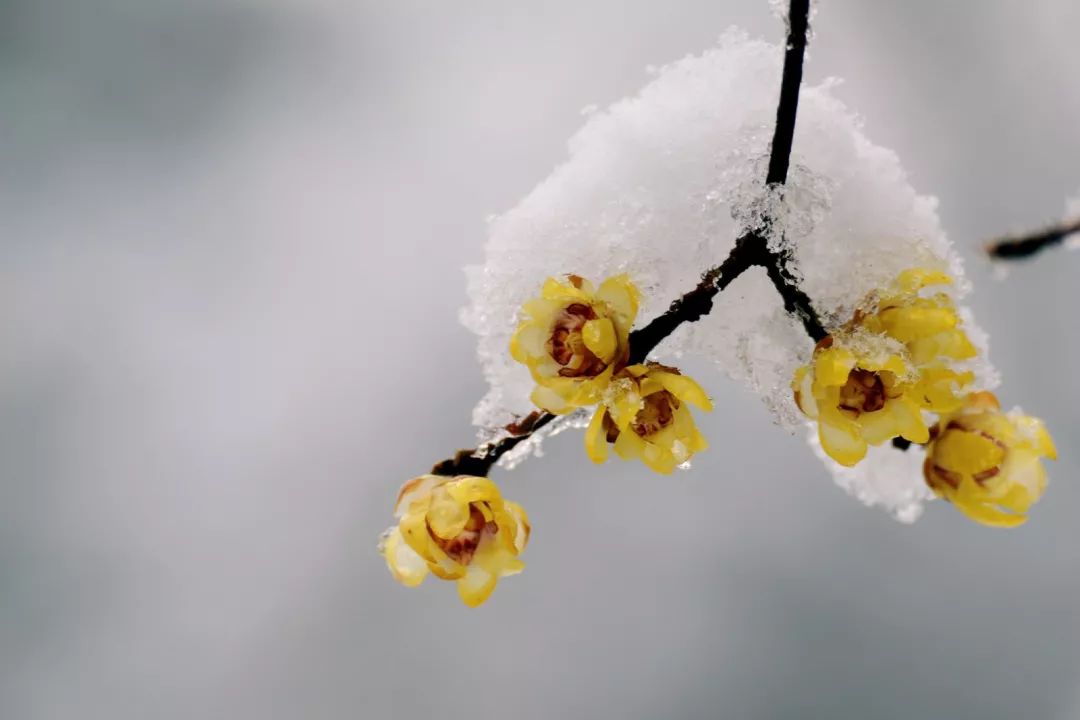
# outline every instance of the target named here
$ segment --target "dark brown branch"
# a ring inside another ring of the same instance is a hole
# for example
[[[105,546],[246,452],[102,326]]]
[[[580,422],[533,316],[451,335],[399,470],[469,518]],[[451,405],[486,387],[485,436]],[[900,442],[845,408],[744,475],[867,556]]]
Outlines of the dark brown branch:
[[[1027,258],[1053,246],[1061,244],[1069,236],[1080,232],[1080,217],[1027,235],[1006,237],[987,244],[986,251],[993,259],[1006,260],[1013,260]]]
[[[791,0],[788,21],[788,35],[785,53],[780,97],[777,109],[777,116],[766,181],[767,185],[783,185],[786,181],[792,146],[807,37],[810,0]]]
[[[643,362],[662,340],[672,334],[682,323],[695,322],[711,311],[714,297],[745,271],[754,266],[762,266],[783,300],[785,309],[801,321],[809,336],[816,342],[828,335],[809,298],[798,286],[787,266],[788,255],[769,249],[767,239],[772,229],[767,217],[762,227],[746,229],[736,242],[735,246],[723,263],[705,272],[697,286],[673,302],[667,311],[630,334],[630,364]],[[785,184],[789,167],[808,30],[809,0],[791,0],[781,89],[766,181],[767,186],[775,188]],[[456,455],[435,465],[431,472],[441,475],[467,474],[485,476],[497,460],[555,418],[553,414],[538,411],[504,428],[511,434],[475,449],[459,451]]]

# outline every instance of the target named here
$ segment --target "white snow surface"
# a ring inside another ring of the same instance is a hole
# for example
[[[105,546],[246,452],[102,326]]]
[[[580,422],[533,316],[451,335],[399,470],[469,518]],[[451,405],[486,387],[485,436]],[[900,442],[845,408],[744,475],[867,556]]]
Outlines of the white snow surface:
[[[485,440],[499,427],[533,409],[528,397],[533,385],[527,369],[511,359],[507,348],[522,302],[535,295],[546,277],[574,272],[598,282],[613,273],[628,272],[643,292],[637,326],[642,326],[697,283],[702,272],[725,259],[738,235],[765,208],[778,219],[785,236],[773,238],[791,250],[802,285],[827,323],[846,320],[867,294],[886,285],[902,270],[914,266],[945,269],[957,277],[956,296],[967,292],[960,261],[941,227],[934,198],[916,193],[894,152],[874,144],[863,134],[861,119],[834,96],[837,79],[802,88],[788,183],[782,196],[764,196],[764,182],[781,78],[783,49],[731,29],[709,51],[663,66],[638,94],[588,114],[584,126],[569,140],[569,157],[514,207],[490,221],[484,264],[466,268],[470,301],[460,318],[478,337],[478,356],[491,389],[474,410],[473,419]],[[814,346],[800,325],[783,311],[781,300],[762,270],[752,268],[718,296],[710,316],[681,328],[658,347],[654,357],[674,363],[686,352],[711,358],[722,372],[757,392],[780,424],[794,431],[805,421],[794,405],[789,383],[795,369],[808,360]],[[869,480],[870,474],[907,472],[913,460],[890,458],[900,452],[886,447],[867,458],[857,472],[833,472],[839,484],[858,498],[911,520],[927,494],[913,491],[921,472],[901,481]],[[996,384],[994,370],[982,360],[975,367],[982,388]],[[985,335],[971,325],[972,340],[978,345]]]

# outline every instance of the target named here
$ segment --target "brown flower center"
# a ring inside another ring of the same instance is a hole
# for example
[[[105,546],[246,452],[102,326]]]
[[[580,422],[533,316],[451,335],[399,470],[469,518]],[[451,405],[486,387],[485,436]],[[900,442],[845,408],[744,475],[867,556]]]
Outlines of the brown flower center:
[[[495,523],[486,521],[484,516],[476,504],[470,504],[470,515],[462,531],[452,539],[444,539],[429,530],[430,537],[450,558],[462,565],[468,565],[471,561],[485,532],[495,534],[498,529]]]
[[[674,421],[674,414],[680,405],[679,400],[666,390],[662,390],[644,397],[644,406],[637,414],[630,427],[638,435],[642,437],[648,437],[671,425]]]
[[[551,357],[562,367],[559,371],[559,375],[565,377],[590,377],[598,375],[608,366],[586,347],[582,334],[582,329],[587,322],[598,317],[592,307],[582,303],[574,303],[563,309],[556,318],[552,329],[552,333],[547,343],[547,349]]]
[[[850,372],[846,383],[840,390],[839,408],[857,412],[874,412],[883,408],[887,399],[885,386],[883,381],[877,373],[858,368]]]

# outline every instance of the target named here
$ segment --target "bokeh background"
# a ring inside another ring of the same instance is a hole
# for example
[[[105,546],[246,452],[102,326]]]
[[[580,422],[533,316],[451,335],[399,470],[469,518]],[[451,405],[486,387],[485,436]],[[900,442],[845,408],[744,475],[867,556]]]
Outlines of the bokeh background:
[[[713,447],[686,473],[665,480],[627,463],[591,467],[572,432],[548,442],[546,456],[498,476],[506,492],[529,508],[535,529],[524,574],[506,581],[482,610],[464,609],[451,586],[430,581],[412,592],[393,584],[374,548],[400,482],[474,439],[469,410],[484,390],[470,336],[455,320],[465,300],[461,265],[482,261],[486,214],[504,211],[561,161],[584,106],[619,100],[647,81],[646,67],[706,49],[732,23],[775,42],[783,33],[766,0],[466,2],[278,0],[0,0],[0,717],[6,719],[579,718],[1080,718],[1080,490],[1077,486],[1080,254],[1051,252],[997,280],[979,252],[982,240],[1056,219],[1080,185],[1080,5],[1070,0],[969,2],[826,0],[817,15],[807,77],[843,76],[840,96],[863,114],[870,138],[899,152],[918,190],[932,194],[978,288],[970,302],[992,338],[992,357],[1004,375],[1003,401],[1047,417],[1062,454],[1030,525],[1008,533],[975,526],[939,502],[908,527],[843,495],[801,440],[775,428],[757,398],[698,363],[719,408],[702,422]]]

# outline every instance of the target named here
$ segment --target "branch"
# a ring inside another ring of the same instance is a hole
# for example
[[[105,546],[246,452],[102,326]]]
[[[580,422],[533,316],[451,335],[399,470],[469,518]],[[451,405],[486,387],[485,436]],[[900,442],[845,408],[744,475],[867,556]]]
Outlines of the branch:
[[[781,90],[777,111],[777,116],[766,181],[767,185],[783,185],[786,181],[792,147],[807,36],[810,0],[791,0],[788,21],[788,35],[785,53]]]
[[[723,263],[706,271],[695,288],[674,301],[667,311],[630,334],[630,364],[643,362],[662,340],[670,335],[683,323],[695,322],[711,311],[714,297],[745,271],[754,266],[762,266],[783,300],[786,311],[799,318],[811,339],[816,342],[828,335],[809,298],[798,286],[787,266],[789,259],[788,253],[770,250],[767,240],[773,222],[766,217],[762,227],[747,229],[736,241],[735,246]],[[790,0],[788,31],[779,103],[766,181],[768,187],[781,187],[786,182],[794,133],[807,37],[810,0]],[[432,474],[445,475],[465,474],[485,476],[497,460],[556,417],[546,412],[535,411],[521,421],[506,426],[509,436],[474,449],[460,451],[452,458],[439,462],[432,470]]]
[[[1013,260],[1031,257],[1045,249],[1063,243],[1066,238],[1073,234],[1080,233],[1080,217],[1027,235],[1005,237],[987,244],[985,249],[992,259]]]

